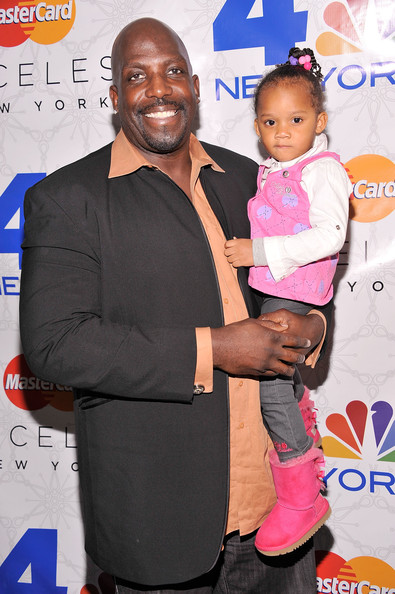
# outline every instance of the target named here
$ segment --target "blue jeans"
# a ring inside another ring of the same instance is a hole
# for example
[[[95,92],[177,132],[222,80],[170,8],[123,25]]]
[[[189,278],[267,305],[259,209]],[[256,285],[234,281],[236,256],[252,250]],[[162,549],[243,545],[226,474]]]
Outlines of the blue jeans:
[[[224,549],[216,565],[212,571],[190,582],[175,585],[147,586],[116,580],[117,585],[116,594],[137,594],[143,592],[150,594],[178,594],[182,593],[195,594],[316,594],[317,590],[316,581],[316,569],[314,551],[312,539],[303,546],[288,554],[274,557],[267,557],[259,554],[254,545],[255,533],[246,537],[241,537],[237,534],[229,537],[225,540]]]

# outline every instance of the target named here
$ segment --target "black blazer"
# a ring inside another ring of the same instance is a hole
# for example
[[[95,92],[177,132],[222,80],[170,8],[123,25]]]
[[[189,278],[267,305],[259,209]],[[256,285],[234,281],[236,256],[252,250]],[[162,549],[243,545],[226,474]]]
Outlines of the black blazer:
[[[121,578],[147,584],[184,582],[210,570],[219,556],[227,517],[229,458],[227,375],[215,369],[213,393],[192,396],[196,359],[195,326],[221,326],[223,321],[218,284],[208,240],[193,205],[179,187],[163,173],[143,167],[135,173],[108,180],[111,144],[87,157],[52,174],[27,192],[25,203],[25,232],[20,307],[22,344],[29,366],[39,377],[74,387],[79,462],[87,552],[102,569]],[[204,144],[205,149],[227,173],[217,172],[206,166],[201,173],[202,186],[227,238],[249,236],[246,202],[256,191],[257,165],[251,160],[221,148]],[[240,282],[251,316],[259,313],[247,283],[246,270],[239,269]]]

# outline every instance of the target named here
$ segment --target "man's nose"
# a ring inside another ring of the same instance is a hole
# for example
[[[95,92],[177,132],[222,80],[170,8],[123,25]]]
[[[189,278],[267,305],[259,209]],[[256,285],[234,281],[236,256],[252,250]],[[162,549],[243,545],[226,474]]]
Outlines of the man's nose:
[[[169,82],[165,76],[159,73],[155,73],[150,77],[149,82],[146,89],[146,95],[149,97],[156,97],[161,98],[172,93],[172,88]]]

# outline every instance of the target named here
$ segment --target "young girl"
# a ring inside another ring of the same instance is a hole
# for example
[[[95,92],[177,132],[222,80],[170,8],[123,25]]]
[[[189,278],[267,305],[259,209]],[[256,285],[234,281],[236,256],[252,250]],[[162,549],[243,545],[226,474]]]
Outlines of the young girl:
[[[344,243],[348,220],[349,198],[352,189],[349,179],[336,154],[327,151],[327,140],[324,131],[328,117],[324,109],[321,69],[310,49],[291,48],[287,63],[278,66],[261,80],[255,91],[255,129],[260,141],[270,156],[259,169],[257,195],[249,201],[248,210],[251,226],[251,239],[235,239],[225,242],[225,254],[233,267],[250,266],[249,284],[264,294],[262,313],[283,308],[303,314],[330,301],[333,295],[332,282],[338,259],[338,252]],[[322,452],[317,447],[320,433],[308,431],[301,413],[312,405],[296,371],[294,380],[282,376],[262,380],[260,389],[262,414],[275,448],[270,454],[270,459],[277,496],[277,503],[259,530],[256,539],[256,548],[266,555],[277,555],[289,552],[307,540],[330,516],[329,504],[319,492],[322,486],[320,465],[323,461]]]

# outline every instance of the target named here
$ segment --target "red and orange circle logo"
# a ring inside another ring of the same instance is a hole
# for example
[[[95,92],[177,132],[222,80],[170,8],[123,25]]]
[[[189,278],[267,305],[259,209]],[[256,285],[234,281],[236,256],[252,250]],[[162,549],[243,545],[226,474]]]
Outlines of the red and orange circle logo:
[[[376,154],[367,154],[353,158],[344,165],[353,185],[353,193],[351,194],[350,209],[350,219],[360,222],[374,222],[382,219],[389,215],[395,208],[395,164],[387,158]]]
[[[7,47],[12,47],[20,45],[30,38],[34,42],[47,45],[58,42],[68,34],[74,23],[76,13],[75,0],[51,0],[47,1],[33,0],[18,1],[14,0],[2,0],[0,11],[0,46]]]
[[[320,551],[316,551],[317,563],[317,592],[322,593],[328,593],[339,592],[360,594],[385,593],[389,593],[394,591],[395,579],[395,570],[385,562],[377,558],[369,556],[356,557],[347,561],[340,556],[332,552]]]
[[[27,364],[24,355],[22,354],[15,357],[10,361],[5,370],[3,380],[3,384],[4,390],[9,400],[17,407],[21,409],[30,411],[37,410],[49,405],[60,411],[73,411],[73,396],[71,388],[66,387],[39,379],[32,373]]]

